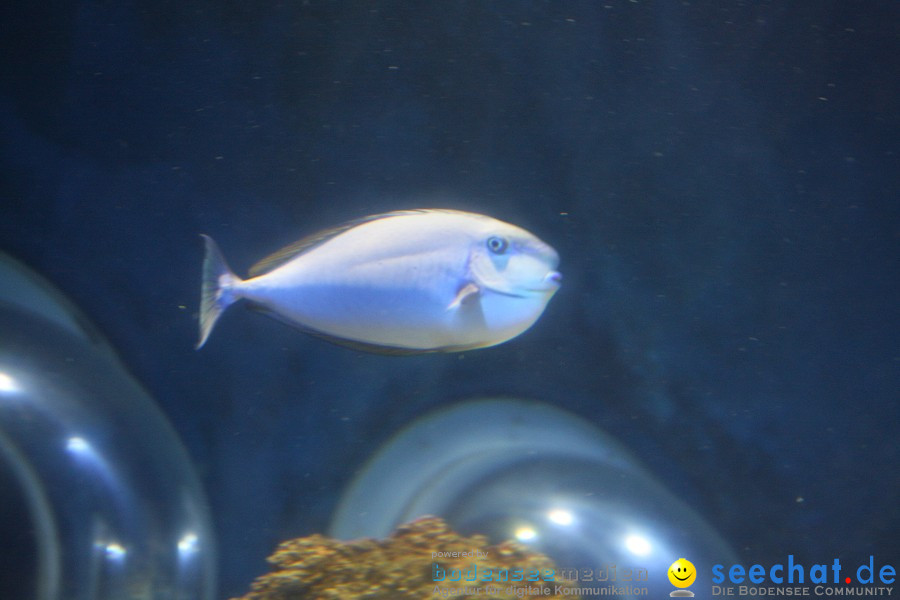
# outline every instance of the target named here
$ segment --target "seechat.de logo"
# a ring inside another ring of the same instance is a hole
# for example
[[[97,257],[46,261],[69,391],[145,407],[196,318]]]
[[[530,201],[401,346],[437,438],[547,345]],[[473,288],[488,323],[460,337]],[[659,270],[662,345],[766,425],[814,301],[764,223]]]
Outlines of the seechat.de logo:
[[[711,577],[713,596],[729,596],[752,597],[784,595],[797,596],[892,596],[896,574],[895,566],[877,562],[874,555],[870,555],[867,562],[847,567],[837,558],[824,563],[806,564],[796,561],[793,555],[789,554],[786,561],[768,565],[754,564],[747,567],[741,564],[734,564],[729,567],[721,564],[713,565]]]

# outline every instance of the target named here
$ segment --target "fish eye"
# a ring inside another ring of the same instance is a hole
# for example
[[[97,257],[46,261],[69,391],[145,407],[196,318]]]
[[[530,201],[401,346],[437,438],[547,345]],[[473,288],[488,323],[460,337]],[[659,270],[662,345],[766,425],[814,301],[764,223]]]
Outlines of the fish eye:
[[[497,236],[492,236],[487,239],[486,245],[490,251],[496,254],[503,254],[507,250],[508,246],[508,242],[505,238]]]

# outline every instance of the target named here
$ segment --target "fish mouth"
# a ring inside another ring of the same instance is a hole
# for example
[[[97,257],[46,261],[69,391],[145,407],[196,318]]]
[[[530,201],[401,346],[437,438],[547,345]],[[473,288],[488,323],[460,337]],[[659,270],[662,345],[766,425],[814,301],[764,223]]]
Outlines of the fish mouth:
[[[552,292],[557,290],[561,285],[562,277],[561,273],[554,271],[550,271],[544,278],[541,285],[536,287],[527,289],[528,292]]]

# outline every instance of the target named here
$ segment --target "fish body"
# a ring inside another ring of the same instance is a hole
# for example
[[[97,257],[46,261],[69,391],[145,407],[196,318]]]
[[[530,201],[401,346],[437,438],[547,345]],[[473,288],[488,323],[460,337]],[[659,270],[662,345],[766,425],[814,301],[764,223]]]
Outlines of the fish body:
[[[313,334],[367,350],[406,353],[467,350],[495,345],[521,334],[536,321],[559,286],[558,253],[526,230],[487,216],[458,211],[433,209],[401,211],[372,216],[307,238],[259,262],[246,280],[233,275],[212,238],[203,235],[206,247],[198,348],[206,341],[218,317],[231,304],[242,298],[276,317]]]

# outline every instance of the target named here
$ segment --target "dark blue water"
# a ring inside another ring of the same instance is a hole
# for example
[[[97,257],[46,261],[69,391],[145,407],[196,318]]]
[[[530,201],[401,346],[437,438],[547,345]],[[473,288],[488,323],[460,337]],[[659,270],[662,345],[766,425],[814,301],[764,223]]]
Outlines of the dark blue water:
[[[898,91],[898,6],[895,2],[700,3],[590,2],[457,3],[187,2],[12,2],[0,9],[2,61],[0,101],[0,246],[52,280],[92,318],[172,421],[196,461],[211,502],[219,541],[222,596],[242,593],[278,540],[325,530],[342,487],[367,457],[396,430],[429,409],[472,397],[500,394],[542,400],[573,411],[616,435],[666,486],[704,516],[748,562],[781,562],[789,552],[803,561],[900,559],[898,281],[900,95]],[[229,311],[202,352],[194,352],[201,252],[200,232],[214,236],[237,271],[303,235],[366,214],[424,205],[480,211],[526,227],[560,251],[564,285],[534,329],[505,346],[463,354],[396,358],[363,354],[323,343],[247,311]]]

